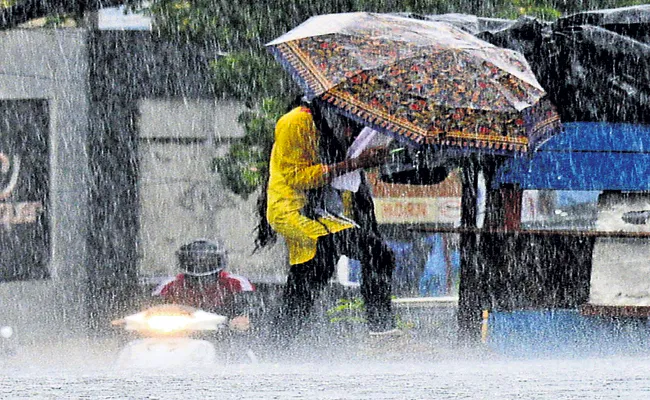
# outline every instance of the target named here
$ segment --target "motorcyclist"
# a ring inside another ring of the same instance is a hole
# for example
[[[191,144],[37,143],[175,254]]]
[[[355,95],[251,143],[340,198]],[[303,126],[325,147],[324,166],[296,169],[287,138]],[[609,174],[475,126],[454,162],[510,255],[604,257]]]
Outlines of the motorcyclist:
[[[169,280],[160,284],[154,291],[152,295],[161,297],[167,302],[181,304],[224,315],[230,318],[229,325],[232,330],[241,331],[246,331],[250,329],[250,315],[255,287],[247,278],[226,271],[227,263],[227,252],[222,241],[211,241],[204,239],[199,239],[180,247],[176,252],[178,267],[182,272]]]

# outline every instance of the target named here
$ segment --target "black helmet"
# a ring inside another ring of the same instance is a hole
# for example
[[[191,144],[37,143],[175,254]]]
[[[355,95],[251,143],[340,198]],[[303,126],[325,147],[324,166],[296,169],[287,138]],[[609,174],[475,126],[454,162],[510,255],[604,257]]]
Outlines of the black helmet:
[[[177,250],[176,255],[178,260],[179,268],[189,275],[194,276],[206,276],[217,273],[225,268],[227,260],[226,257],[227,253],[223,244],[221,241],[214,242],[202,239],[184,245]]]

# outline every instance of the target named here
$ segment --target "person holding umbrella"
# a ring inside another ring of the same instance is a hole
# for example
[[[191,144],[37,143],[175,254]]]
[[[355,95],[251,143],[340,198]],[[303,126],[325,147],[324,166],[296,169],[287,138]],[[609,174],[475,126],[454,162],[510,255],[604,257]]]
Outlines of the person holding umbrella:
[[[307,100],[317,100],[338,113],[349,116],[380,133],[388,135],[405,144],[444,160],[466,160],[475,153],[490,161],[507,156],[516,157],[533,152],[550,137],[561,131],[560,116],[522,54],[511,50],[497,47],[447,23],[403,17],[398,15],[355,12],[313,16],[288,32],[266,44],[267,48],[303,91]],[[325,182],[351,166],[336,159],[332,165],[324,160],[325,165],[307,168],[313,179],[304,189],[311,189],[314,182]],[[459,323],[466,324],[468,315],[476,310],[464,307],[473,301],[462,292],[459,301]],[[316,241],[324,242],[338,231],[357,232],[334,225]],[[272,204],[268,204],[270,220],[278,230],[284,229],[281,215],[272,215]],[[471,189],[464,192],[463,204],[477,204]],[[310,259],[315,251],[310,240],[309,251],[294,253],[308,256],[300,261]],[[461,262],[461,270],[470,271],[473,267],[467,259]],[[294,118],[289,118],[279,125],[293,126]],[[319,117],[312,108],[313,122],[317,124]],[[309,125],[311,120],[304,118],[304,124]],[[320,129],[321,137],[329,137]]]
[[[269,177],[266,194],[266,219],[272,231],[266,230],[269,234],[279,233],[286,241],[289,251],[290,267],[282,300],[282,307],[274,328],[280,330],[284,339],[293,338],[301,330],[317,296],[333,276],[338,259],[342,254],[362,262],[361,293],[365,303],[367,321],[371,336],[397,335],[401,333],[395,326],[391,308],[391,284],[394,261],[393,253],[382,240],[378,230],[369,188],[363,179],[357,192],[340,192],[329,185],[333,178],[352,171],[378,166],[388,158],[388,147],[373,147],[365,149],[357,158],[345,158],[347,147],[362,127],[343,117],[332,117],[337,123],[327,122],[323,103],[317,98],[310,103],[295,107],[278,120],[270,160]]]

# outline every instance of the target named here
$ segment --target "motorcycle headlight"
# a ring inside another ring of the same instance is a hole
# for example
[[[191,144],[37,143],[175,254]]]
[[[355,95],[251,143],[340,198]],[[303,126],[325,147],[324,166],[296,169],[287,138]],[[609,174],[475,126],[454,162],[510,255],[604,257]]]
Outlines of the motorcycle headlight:
[[[147,320],[147,325],[150,330],[163,333],[169,333],[182,331],[186,329],[191,322],[191,318],[187,316],[181,315],[156,315],[150,316]]]
[[[13,334],[13,328],[9,326],[2,326],[0,329],[0,337],[7,339],[11,337]]]

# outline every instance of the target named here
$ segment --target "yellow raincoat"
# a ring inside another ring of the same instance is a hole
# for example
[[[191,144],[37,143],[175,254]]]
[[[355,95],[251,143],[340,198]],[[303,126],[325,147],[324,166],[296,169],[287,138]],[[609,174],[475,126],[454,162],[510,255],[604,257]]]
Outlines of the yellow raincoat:
[[[318,221],[303,216],[301,211],[307,202],[306,190],[317,188],[327,184],[327,167],[320,163],[318,152],[318,140],[319,136],[309,109],[302,107],[297,107],[279,119],[275,129],[275,139],[270,160],[270,175],[267,193],[267,218],[273,229],[284,237],[288,246],[291,265],[300,264],[313,259],[316,253],[316,245],[318,237],[353,227],[353,225],[343,221],[320,217]]]

